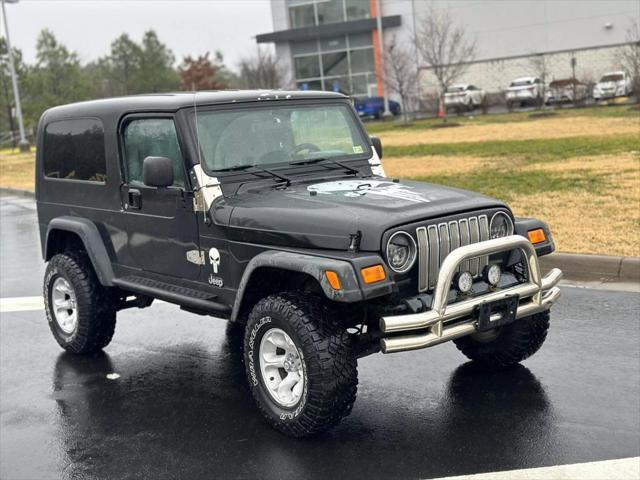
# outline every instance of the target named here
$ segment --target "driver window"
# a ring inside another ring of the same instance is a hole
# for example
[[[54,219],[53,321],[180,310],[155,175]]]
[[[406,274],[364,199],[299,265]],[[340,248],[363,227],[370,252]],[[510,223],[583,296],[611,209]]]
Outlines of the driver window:
[[[174,182],[173,186],[185,188],[185,180],[183,160],[178,141],[175,125],[173,119],[138,119],[128,122],[124,134],[125,166],[127,182],[136,185],[143,185],[142,167],[144,159],[149,156],[160,156],[167,157],[172,160],[174,173]]]

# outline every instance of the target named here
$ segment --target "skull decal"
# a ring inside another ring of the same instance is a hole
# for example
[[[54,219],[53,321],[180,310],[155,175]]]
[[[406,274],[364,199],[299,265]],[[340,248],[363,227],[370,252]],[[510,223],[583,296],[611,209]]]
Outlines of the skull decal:
[[[209,251],[209,260],[212,266],[214,274],[218,274],[218,269],[220,262],[220,254],[217,248],[211,248]]]

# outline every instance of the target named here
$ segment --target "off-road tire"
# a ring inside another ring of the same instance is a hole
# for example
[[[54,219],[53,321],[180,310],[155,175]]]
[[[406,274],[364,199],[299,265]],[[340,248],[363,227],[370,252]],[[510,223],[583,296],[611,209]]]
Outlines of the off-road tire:
[[[316,435],[333,427],[351,412],[357,393],[357,359],[352,348],[350,336],[333,311],[321,298],[308,294],[281,293],[266,297],[258,302],[250,313],[245,332],[244,345],[244,362],[250,390],[259,409],[266,419],[274,428],[287,435],[295,437],[306,437]],[[259,360],[259,348],[262,337],[273,328],[282,329],[289,335],[302,355],[305,386],[299,402],[290,408],[284,408],[272,399],[262,378]]]
[[[529,357],[539,350],[546,338],[550,322],[550,313],[546,311],[516,321],[499,329],[495,338],[490,341],[480,341],[477,335],[470,335],[454,340],[455,344],[460,351],[471,360],[497,367],[504,367],[516,364]]]
[[[106,288],[102,286],[98,280],[92,265],[85,253],[81,252],[68,252],[62,254],[58,254],[51,258],[45,272],[43,290],[47,320],[54,337],[60,346],[68,352],[76,354],[89,354],[100,350],[109,344],[114,334],[116,319],[116,306],[115,299]],[[52,309],[51,291],[55,280],[60,276],[64,277],[71,286],[76,297],[77,313],[77,327],[69,335],[62,330],[55,319]]]

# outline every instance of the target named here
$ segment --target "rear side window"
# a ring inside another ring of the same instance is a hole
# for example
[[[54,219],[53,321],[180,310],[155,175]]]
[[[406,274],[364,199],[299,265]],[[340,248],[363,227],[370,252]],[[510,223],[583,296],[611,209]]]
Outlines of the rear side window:
[[[46,177],[64,179],[102,182],[106,182],[106,165],[105,144],[103,124],[99,119],[90,118],[75,119],[51,122],[45,127],[44,142],[43,169]]]

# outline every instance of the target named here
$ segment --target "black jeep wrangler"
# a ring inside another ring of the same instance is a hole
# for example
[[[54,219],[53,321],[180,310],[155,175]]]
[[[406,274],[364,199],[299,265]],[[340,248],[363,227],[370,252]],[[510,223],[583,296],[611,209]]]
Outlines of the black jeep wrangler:
[[[451,340],[471,360],[502,366],[521,361],[540,349],[549,327],[549,309],[559,296],[559,269],[542,276],[537,257],[555,250],[548,227],[538,220],[514,218],[508,206],[492,198],[443,186],[386,178],[381,164],[382,148],[378,139],[367,135],[347,96],[327,92],[231,91],[138,96],[87,102],[53,108],[43,113],[38,130],[36,193],[43,256],[48,265],[43,283],[47,318],[56,341],[69,352],[87,354],[106,347],[113,336],[117,310],[148,307],[156,298],[173,303],[190,312],[226,319],[244,329],[244,360],[249,384],[258,407],[274,427],[293,436],[308,436],[328,429],[349,414],[357,394],[357,358],[377,352],[392,353],[429,347]]]

